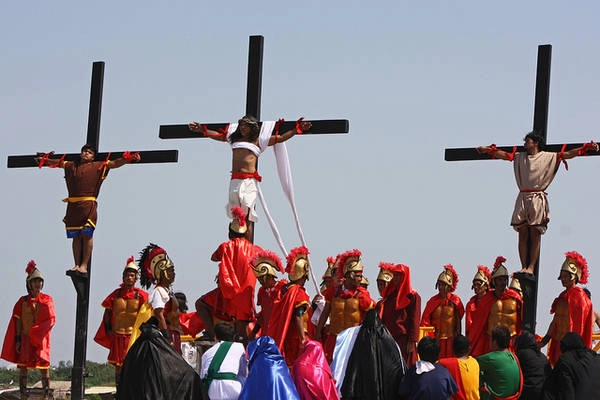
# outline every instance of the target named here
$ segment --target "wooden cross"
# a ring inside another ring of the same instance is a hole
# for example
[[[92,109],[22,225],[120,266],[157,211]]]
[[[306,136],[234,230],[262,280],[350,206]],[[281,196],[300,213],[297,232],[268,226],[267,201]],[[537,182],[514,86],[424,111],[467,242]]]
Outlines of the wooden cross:
[[[76,400],[83,400],[84,390],[84,381],[86,374],[85,367],[87,344],[87,335],[89,300],[89,284],[91,277],[91,257],[88,266],[88,279],[73,275],[71,276],[77,295],[76,320],[71,388],[71,399]],[[94,62],[93,64],[86,144],[92,145],[98,150],[104,73],[104,62]],[[178,162],[178,150],[160,150],[158,151],[140,151],[141,158],[140,163],[155,163]],[[34,160],[37,155],[19,155],[8,157],[8,168],[37,167],[38,163]],[[70,161],[79,160],[80,152],[65,155],[65,160]],[[124,152],[112,152],[111,159],[120,158]],[[106,159],[109,153],[97,153],[96,159]]]
[[[246,115],[254,117],[260,121],[261,103],[262,67],[264,40],[264,36],[250,36],[249,43],[248,70],[246,102]],[[349,129],[349,120],[341,119],[334,120],[311,120],[312,125],[311,129],[303,134],[331,134],[348,133]],[[203,135],[190,131],[187,124],[180,125],[161,125],[159,131],[159,138],[166,139],[201,138]],[[218,131],[227,127],[228,123],[209,123],[203,125],[210,130]],[[296,121],[290,121],[281,123],[280,130],[282,132],[295,128]]]
[[[551,61],[551,45],[539,45],[538,50],[536,84],[533,130],[543,138],[543,147],[545,151],[560,152],[564,144],[546,144],[547,138],[547,130]],[[519,279],[523,290],[524,304],[522,327],[530,331],[535,332],[539,270],[539,256],[532,277],[525,273],[515,273],[514,277]],[[485,160],[492,157],[486,154],[479,154],[476,148],[454,148],[445,150],[445,161]],[[584,143],[568,143],[565,150],[581,147]],[[513,152],[513,146],[503,146],[498,148],[509,153]],[[517,151],[524,151],[524,146],[517,146]],[[598,152],[590,152],[589,155],[600,155]]]

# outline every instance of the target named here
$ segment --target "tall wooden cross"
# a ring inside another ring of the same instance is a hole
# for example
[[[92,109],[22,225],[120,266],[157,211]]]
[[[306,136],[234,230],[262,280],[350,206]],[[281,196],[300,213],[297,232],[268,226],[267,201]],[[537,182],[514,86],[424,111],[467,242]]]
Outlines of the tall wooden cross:
[[[538,50],[536,84],[534,113],[533,130],[543,138],[543,146],[546,151],[560,152],[564,144],[547,144],[547,130],[551,61],[551,45],[539,45]],[[534,277],[525,273],[515,273],[514,277],[519,279],[523,290],[524,304],[522,327],[535,333],[539,269],[539,256],[534,271]],[[445,150],[445,161],[485,160],[492,157],[486,154],[479,154],[476,148],[454,148]],[[584,143],[571,143],[566,145],[566,150],[581,147]],[[513,152],[513,146],[503,146],[498,148],[509,153]],[[517,146],[517,151],[524,151],[523,145]],[[599,155],[599,153],[590,151],[589,155]]]
[[[262,69],[264,40],[264,36],[250,36],[249,41],[248,69],[246,102],[246,115],[254,117],[260,121],[261,105]],[[311,120],[312,125],[311,129],[303,134],[331,134],[348,133],[349,129],[349,120],[341,119],[334,120]],[[164,139],[199,138],[203,136],[189,130],[188,125],[161,125],[159,131],[159,138]],[[227,123],[209,123],[204,125],[210,130],[226,129]],[[295,129],[295,121],[285,122],[281,123],[280,130],[283,132],[291,129]]]
[[[84,381],[86,374],[85,366],[87,345],[88,311],[89,307],[89,293],[92,263],[91,258],[88,267],[88,279],[73,275],[71,276],[77,295],[76,320],[71,388],[71,399],[76,400],[84,399]],[[86,144],[92,145],[98,150],[104,73],[104,62],[94,62],[92,73]],[[141,158],[140,163],[155,163],[178,162],[178,150],[160,150],[158,151],[140,151]],[[37,167],[38,163],[34,159],[37,155],[8,156],[8,168]],[[80,152],[65,155],[65,160],[73,161],[80,159]],[[111,159],[120,158],[124,152],[111,152]],[[97,159],[106,159],[108,153],[97,153]]]

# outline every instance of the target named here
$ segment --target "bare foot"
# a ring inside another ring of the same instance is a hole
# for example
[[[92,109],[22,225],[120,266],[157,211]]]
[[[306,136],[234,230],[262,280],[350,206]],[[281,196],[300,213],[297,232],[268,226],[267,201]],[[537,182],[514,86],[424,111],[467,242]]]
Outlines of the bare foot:
[[[528,268],[523,268],[517,273],[523,273],[531,275],[534,275],[534,268],[531,268],[531,270],[528,266]]]

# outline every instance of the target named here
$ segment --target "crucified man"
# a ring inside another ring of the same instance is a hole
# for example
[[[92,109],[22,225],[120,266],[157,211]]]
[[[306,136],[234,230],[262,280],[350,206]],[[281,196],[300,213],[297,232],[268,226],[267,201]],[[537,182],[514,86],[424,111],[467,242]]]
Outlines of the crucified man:
[[[257,181],[261,182],[261,178],[257,170],[257,164],[259,156],[266,147],[284,142],[292,137],[297,133],[301,133],[310,129],[312,125],[309,121],[298,120],[295,129],[289,130],[280,134],[270,135],[265,143],[259,143],[260,126],[258,121],[252,117],[245,116],[238,121],[237,129],[228,137],[226,132],[218,132],[207,129],[205,125],[198,122],[191,122],[188,126],[191,131],[201,133],[205,136],[218,141],[229,141],[232,148],[232,172],[229,193],[229,202],[226,206],[227,215],[233,219],[231,209],[236,206],[240,206],[247,214],[247,225],[246,238],[251,241],[253,237],[253,224],[258,219],[255,208],[257,193]]]
[[[561,161],[566,164],[566,160],[583,155],[587,155],[588,151],[598,151],[600,146],[592,141],[580,147],[565,151],[555,152],[542,151],[543,141],[542,137],[534,132],[529,132],[524,139],[525,152],[516,152],[516,146],[511,154],[498,148],[494,145],[477,147],[477,151],[481,154],[487,154],[494,158],[501,159],[513,162],[515,177],[519,191],[511,220],[511,224],[518,233],[518,242],[519,254],[522,267],[521,272],[533,275],[540,254],[541,235],[545,233],[550,216],[546,190],[556,175]]]

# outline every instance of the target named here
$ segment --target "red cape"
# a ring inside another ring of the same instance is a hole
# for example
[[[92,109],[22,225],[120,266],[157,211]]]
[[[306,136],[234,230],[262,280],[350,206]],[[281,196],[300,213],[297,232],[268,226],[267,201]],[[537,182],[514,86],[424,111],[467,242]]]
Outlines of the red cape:
[[[36,323],[31,328],[29,332],[29,338],[32,346],[36,348],[37,355],[42,361],[50,362],[50,332],[55,323],[56,318],[53,300],[51,296],[41,292],[36,299],[39,305]],[[4,340],[1,354],[1,358],[13,363],[17,363],[19,355],[16,352],[15,346],[16,342],[16,319],[22,315],[22,307],[28,306],[23,302],[30,296],[22,296],[16,303],[13,308],[13,313],[8,326]]]
[[[297,284],[291,284],[279,302],[274,306],[272,315],[277,317],[276,318],[272,318],[269,324],[267,334],[268,336],[272,337],[285,358],[284,349],[283,345],[292,321],[292,316],[294,309],[300,306],[305,305],[309,307],[310,298],[303,287],[302,287]]]
[[[136,292],[139,300],[138,311],[144,303],[148,302],[148,293],[140,288],[125,289],[122,284],[121,287],[117,288],[110,294],[106,298],[101,304],[106,309],[112,310],[114,301],[120,293],[120,297],[126,300],[135,298]],[[109,349],[111,348],[114,337],[107,332],[104,322],[102,320],[93,340],[102,346]],[[114,326],[114,320],[110,322]]]
[[[252,288],[253,292],[257,280],[255,275],[251,268],[250,263],[256,252],[260,250],[260,247],[256,246],[249,241],[243,238],[235,238],[221,244],[212,256],[212,260],[216,259],[220,260],[219,267],[219,286],[224,298],[231,299],[248,288]]]
[[[592,303],[580,286],[575,286],[562,292],[553,302],[550,313],[554,314],[559,301],[567,301],[569,307],[570,327],[569,331],[579,333],[587,347],[591,348],[592,344],[593,312]],[[555,365],[561,354],[560,347],[560,340],[552,340],[548,353],[548,357],[552,365]],[[551,334],[554,339],[556,326]]]
[[[198,316],[197,312],[191,312],[187,313],[180,313],[179,315],[180,325],[184,334],[194,337],[199,333],[205,328],[203,323],[199,316]]]
[[[281,301],[281,291],[284,286],[289,283],[286,279],[282,279],[277,281],[274,287],[267,291],[264,287],[260,286],[257,297],[257,305],[261,306],[261,310],[257,315],[257,320],[260,324],[260,329],[261,335],[266,333],[268,330],[269,322],[275,305]]]

